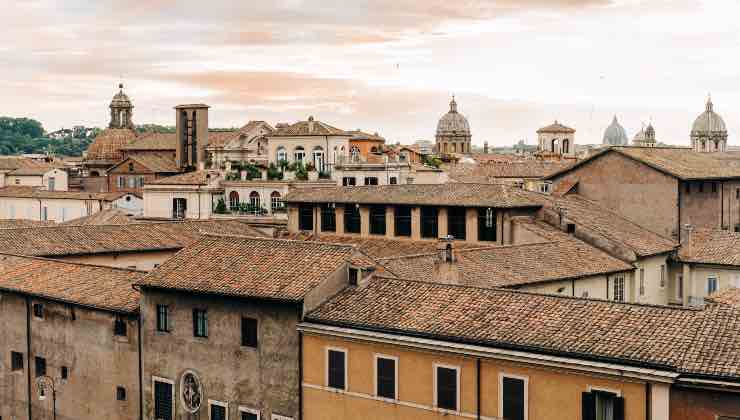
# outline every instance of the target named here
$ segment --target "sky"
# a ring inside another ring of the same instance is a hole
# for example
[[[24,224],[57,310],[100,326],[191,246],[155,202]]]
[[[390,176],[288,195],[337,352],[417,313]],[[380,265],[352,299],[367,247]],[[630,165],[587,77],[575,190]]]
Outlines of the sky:
[[[576,129],[576,144],[600,143],[606,126],[616,114],[631,139],[644,123],[653,122],[658,142],[687,145],[692,122],[703,111],[708,93],[728,126],[731,145],[739,143],[740,122],[733,115],[740,110],[740,20],[740,3],[735,0],[489,0],[287,0],[255,1],[125,0],[0,0],[4,14],[0,43],[0,115],[40,119],[48,131],[75,125],[104,126],[108,124],[108,105],[121,80],[135,105],[134,122],[174,125],[174,105],[193,102],[210,104],[210,127],[238,127],[251,120],[265,120],[272,124],[304,120],[309,116],[343,129],[378,132],[391,142],[410,143],[419,139],[433,140],[438,119],[449,110],[450,95],[456,95],[459,111],[469,119],[474,144],[510,145],[520,140],[536,144],[536,130],[557,120]]]

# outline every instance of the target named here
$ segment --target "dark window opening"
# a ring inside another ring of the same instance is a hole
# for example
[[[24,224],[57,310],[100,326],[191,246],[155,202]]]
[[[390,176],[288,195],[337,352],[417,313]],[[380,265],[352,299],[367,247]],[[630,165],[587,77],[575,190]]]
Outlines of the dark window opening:
[[[703,182],[699,182],[699,192],[702,193],[704,192],[704,184]]]
[[[397,177],[390,177],[389,182],[390,185],[394,185],[398,184]]]
[[[241,413],[241,420],[257,420],[258,418],[258,414],[249,412],[243,411]]]
[[[241,344],[242,346],[258,348],[258,323],[257,319],[245,317],[241,318],[241,336],[242,334]]]
[[[202,309],[193,309],[193,333],[194,337],[208,338],[208,326],[207,311]]]
[[[34,303],[36,304],[33,304],[33,313],[35,317],[39,318],[43,318],[44,316],[44,308],[43,304],[38,303]]]
[[[335,205],[327,203],[321,205],[321,230],[324,232],[336,232],[336,216]]]
[[[438,238],[438,209],[435,207],[421,207],[420,214],[421,212],[421,236],[424,238]]]
[[[619,397],[615,394],[602,391],[582,392],[582,420],[624,420],[624,399]]]
[[[22,370],[24,367],[24,358],[23,353],[17,352],[11,352],[11,370],[14,371]]]
[[[119,401],[125,401],[126,399],[126,390],[124,387],[118,386],[116,389],[116,399]]]
[[[687,182],[685,185],[685,192],[687,195],[691,193],[691,187],[690,183]]]
[[[440,408],[450,410],[457,410],[457,370],[443,367],[436,367],[436,385],[437,407]]]
[[[156,327],[157,331],[162,332],[169,332],[168,309],[168,305],[157,305],[157,316],[156,320],[157,324]]]
[[[502,394],[503,417],[508,420],[524,420],[526,407],[525,406],[525,380],[507,377],[503,377],[502,380],[503,387]]]
[[[717,193],[717,188],[718,190],[717,184],[716,182],[712,182],[711,185],[711,192],[713,193]]]
[[[313,205],[307,204],[301,204],[299,207],[299,230],[309,231],[313,230],[314,226],[313,221],[313,216],[314,210]]]
[[[377,235],[385,235],[386,231],[386,210],[385,206],[370,206],[370,233]]]
[[[466,208],[456,207],[449,207],[448,210],[448,234],[452,236],[457,240],[466,240]]]
[[[376,177],[365,177],[364,182],[365,185],[368,186],[373,185],[378,185],[378,178]]]
[[[356,286],[358,283],[359,274],[359,270],[355,268],[349,268],[349,272],[348,283],[353,286]]]
[[[168,383],[155,381],[154,388],[154,418],[160,420],[173,420],[173,385]]]
[[[356,184],[356,178],[354,177],[343,177],[342,184],[344,186],[355,186]]]
[[[64,366],[62,366],[60,370],[60,373],[61,379],[65,380],[68,379],[69,371],[68,372],[68,367]]]
[[[377,387],[376,392],[378,397],[392,399],[396,399],[396,361],[393,359],[379,357],[376,362],[377,380],[376,379]]]
[[[35,373],[36,377],[46,376],[46,359],[41,357],[35,357]]]
[[[346,385],[345,381],[346,355],[344,352],[335,350],[328,350],[328,387],[337,389],[344,390]]]
[[[187,200],[184,198],[173,198],[173,219],[184,219],[186,215],[187,207]]]
[[[493,242],[497,240],[497,227],[496,212],[491,208],[478,208],[478,241],[489,241]]]
[[[346,233],[361,233],[361,219],[359,207],[357,205],[349,204],[344,205],[344,229]]]
[[[226,408],[222,406],[214,404],[211,404],[210,411],[210,420],[226,420]]]
[[[395,220],[395,236],[411,237],[412,232],[412,208],[408,206],[396,206],[394,214]]]
[[[119,336],[126,336],[127,334],[127,326],[126,322],[122,319],[121,318],[117,318],[114,322],[114,335]]]
[[[566,226],[566,232],[569,234],[574,234],[576,230],[576,225],[572,223],[568,223]]]

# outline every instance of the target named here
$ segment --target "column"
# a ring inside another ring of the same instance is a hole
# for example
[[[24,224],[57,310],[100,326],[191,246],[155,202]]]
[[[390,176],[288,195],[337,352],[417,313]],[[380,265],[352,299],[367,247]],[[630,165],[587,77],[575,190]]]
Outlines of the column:
[[[336,234],[338,235],[342,235],[345,233],[344,230],[344,206],[338,204],[335,209],[336,229]]]
[[[445,207],[438,207],[438,238],[445,238],[448,234],[448,209]]]
[[[385,211],[386,233],[386,238],[391,239],[395,237],[395,226],[394,219],[395,211],[395,206],[390,205],[385,207]]]
[[[370,234],[370,229],[369,223],[370,225],[370,220],[369,216],[370,210],[368,206],[360,206],[359,212],[360,210],[361,230],[361,237],[368,237]]]
[[[651,383],[647,385],[651,387],[650,392],[651,401],[650,402],[650,419],[655,420],[669,420],[670,402],[670,385],[663,383]]]
[[[466,208],[466,242],[478,242],[478,208]]]
[[[411,240],[421,240],[421,211],[419,207],[413,207],[411,211]]]

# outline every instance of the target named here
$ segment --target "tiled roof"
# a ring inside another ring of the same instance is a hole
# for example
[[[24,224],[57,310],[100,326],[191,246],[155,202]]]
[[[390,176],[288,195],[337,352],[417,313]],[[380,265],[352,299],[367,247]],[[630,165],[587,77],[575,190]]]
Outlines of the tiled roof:
[[[695,229],[691,234],[690,243],[685,239],[679,250],[678,259],[683,262],[690,263],[713,264],[721,265],[740,266],[740,233],[723,230],[713,229]]]
[[[129,159],[138,163],[155,173],[176,173],[181,170],[177,167],[174,157],[163,154],[153,153],[146,152],[148,153],[130,153],[126,159],[109,169],[109,173],[113,169],[121,165],[124,165]]]
[[[305,136],[324,136],[328,135],[347,136],[352,136],[347,132],[320,121],[313,121],[311,116],[308,121],[300,121],[288,126],[279,126],[273,133],[268,136],[273,137],[282,137]]]
[[[537,207],[541,205],[535,194],[524,190],[503,185],[474,184],[460,183],[448,184],[425,184],[339,187],[329,188],[307,188],[294,191],[287,195],[286,201],[296,203],[342,203],[427,205],[512,208],[523,207]]]
[[[209,220],[207,221],[195,221],[117,225],[92,225],[72,226],[68,225],[48,227],[10,229],[0,230],[0,241],[2,251],[20,255],[51,257],[58,256],[142,251],[149,250],[178,250],[200,239],[204,233],[265,236],[264,233],[242,222],[234,220]]]
[[[197,170],[199,171],[194,171],[158,179],[154,181],[147,183],[147,185],[208,185],[211,178],[215,176],[215,174],[211,172],[203,170]]]
[[[537,130],[537,133],[575,133],[575,130],[562,124],[556,121],[554,123],[547,126],[541,128]]]
[[[353,136],[349,139],[352,141],[363,141],[367,140],[372,141],[381,141],[385,143],[386,139],[377,133],[372,134],[364,132],[360,130],[353,130],[346,132]]]
[[[631,250],[639,257],[649,256],[673,251],[677,246],[676,242],[652,232],[634,223],[615,212],[603,207],[594,202],[576,194],[568,194],[562,197],[542,196],[550,202],[545,206],[551,209],[558,207],[562,209],[566,209],[565,218],[575,223],[577,227],[584,227],[624,246]]]
[[[466,287],[375,277],[364,286],[346,289],[308,315],[307,321],[376,331],[396,333],[553,355],[560,355],[667,369],[690,375],[703,375],[740,380],[740,311],[726,305],[711,305],[702,310],[682,309],[543,295],[515,291]]]
[[[118,161],[123,158],[122,147],[131,143],[135,140],[137,136],[136,132],[130,129],[113,129],[109,128],[102,131],[89,146],[87,150],[86,160],[97,161]]]
[[[232,140],[238,138],[243,133],[239,131],[234,130],[232,131],[210,131],[208,139],[208,147],[223,147],[227,143]]]
[[[35,258],[0,254],[0,290],[6,290],[84,306],[117,312],[132,313],[138,311],[139,293],[133,289],[133,283],[141,278],[144,273],[133,270],[95,266]]]
[[[61,225],[75,226],[88,225],[123,225],[135,223],[144,223],[143,221],[139,221],[122,209],[116,208],[111,208],[109,209],[105,209],[91,215],[71,220],[61,223]],[[24,226],[16,226],[20,228]]]
[[[631,158],[657,170],[683,180],[700,180],[719,179],[740,178],[740,152],[726,152],[706,153],[696,152],[688,148],[666,147],[641,147],[613,146],[604,149],[575,164],[570,167],[549,175],[548,178],[554,178],[583,165],[607,153],[618,153]]]
[[[633,266],[583,242],[572,238],[557,241],[504,246],[493,246],[459,249],[455,251],[457,267],[461,276],[461,284],[482,287],[514,287],[538,283],[603,275],[633,270]],[[434,280],[434,264],[439,258],[438,253],[426,253],[420,255],[378,259],[379,263],[401,278]]]
[[[55,223],[51,221],[41,221],[25,219],[0,219],[0,229],[12,229],[30,227],[55,226]]]
[[[447,169],[449,173],[449,178],[454,181],[459,182],[492,183],[496,182],[499,178],[542,178],[569,165],[567,161],[555,161],[525,160],[524,161],[506,162],[495,162],[476,165],[464,164],[450,165]]]
[[[740,308],[740,288],[732,287],[716,293],[709,297],[705,299],[711,302],[735,306]]]
[[[106,193],[78,192],[66,191],[50,191],[37,188],[39,187],[23,186],[7,186],[0,189],[0,197],[15,198],[53,199],[97,200],[108,201],[113,201],[127,194],[122,192]]]
[[[0,156],[0,171],[9,171],[10,174],[17,175],[42,175],[60,165],[58,165],[18,156]]]
[[[352,246],[300,241],[252,238],[228,236],[209,236],[182,250],[140,281],[142,286],[234,296],[283,300],[297,302],[302,301],[306,294],[334,273],[358,253]]]
[[[130,143],[122,146],[121,149],[129,151],[142,150],[152,150],[175,151],[177,146],[177,142],[176,133],[157,133],[152,132],[143,134]]]

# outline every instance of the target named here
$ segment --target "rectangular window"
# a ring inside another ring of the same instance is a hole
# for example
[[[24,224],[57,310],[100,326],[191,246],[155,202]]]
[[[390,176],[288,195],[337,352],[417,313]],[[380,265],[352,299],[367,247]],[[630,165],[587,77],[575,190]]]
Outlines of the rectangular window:
[[[623,302],[625,301],[624,296],[625,298],[625,279],[623,275],[614,277],[613,282],[613,301]]]
[[[687,182],[685,185],[685,192],[687,195],[691,193],[691,187],[690,183]]]
[[[208,327],[207,310],[201,309],[193,309],[193,333],[194,337],[208,338]]]
[[[61,379],[65,380],[68,379],[69,371],[68,372],[68,367],[64,366],[62,366],[60,370],[60,375]]]
[[[257,319],[245,317],[242,317],[241,322],[241,345],[248,347],[258,347],[258,323]]]
[[[158,381],[154,380],[154,418],[158,420],[173,420],[173,383]]]
[[[397,367],[398,359],[395,357],[376,355],[375,359],[376,365],[376,396],[393,400],[397,399]]]
[[[309,204],[300,204],[299,207],[299,230],[307,231],[311,231],[314,227],[313,218],[314,209],[313,205]]]
[[[119,401],[125,401],[126,399],[126,390],[124,387],[120,386],[119,385],[116,389],[116,400]]]
[[[24,358],[23,353],[17,352],[11,352],[11,370],[14,371],[22,370],[24,367]]]
[[[44,308],[43,304],[38,303],[34,303],[36,304],[33,304],[33,311],[34,317],[40,318],[43,319],[44,315]]]
[[[718,280],[715,276],[711,276],[707,278],[707,295],[711,295],[715,293],[717,291],[718,287]]]
[[[222,402],[209,400],[209,420],[227,420],[228,418],[227,411],[228,413],[228,404]]]
[[[412,208],[409,206],[396,206],[394,210],[394,214],[395,236],[410,237],[412,232],[411,223],[412,225]]]
[[[346,233],[354,233],[358,234],[361,233],[361,219],[359,207],[358,205],[349,204],[345,204],[344,209],[344,229]]]
[[[370,206],[370,233],[377,235],[386,235],[386,210],[385,206]]]
[[[712,182],[711,185],[711,189],[712,193],[717,193],[717,184],[716,182]]]
[[[660,268],[660,288],[664,288],[665,286],[666,267],[665,265],[661,265]]]
[[[260,420],[261,415],[259,410],[254,409],[245,407],[239,407],[240,420]]]
[[[184,219],[186,215],[187,207],[187,199],[183,198],[173,198],[173,219]]]
[[[358,284],[359,274],[359,270],[356,268],[349,268],[349,272],[348,283],[353,286],[355,286]]]
[[[51,191],[55,191],[55,178],[53,177],[49,177],[48,182],[48,190]]]
[[[44,221],[48,221],[48,207],[44,206],[41,210],[42,210],[41,220]]]
[[[435,401],[435,407],[448,410],[457,411],[458,407],[459,397],[458,391],[459,389],[459,368],[435,365],[434,369]]]
[[[645,293],[645,272],[644,268],[640,268],[639,271],[639,295],[644,297]]]
[[[398,184],[398,182],[397,177],[390,177],[389,182],[390,185],[394,185]]]
[[[421,219],[421,234],[422,238],[438,238],[438,209],[435,207],[420,207]]]
[[[356,178],[354,177],[343,177],[342,184],[344,186],[355,186],[356,184]]]
[[[133,177],[128,177],[128,187],[131,189],[136,188],[136,184],[137,182],[136,177],[131,176]]]
[[[169,332],[168,305],[157,305],[156,329],[160,332]]]
[[[321,230],[324,232],[336,232],[336,213],[334,204],[326,203],[321,205]]]
[[[343,349],[327,349],[327,386],[331,388],[342,390],[346,390],[346,381],[347,377],[346,362],[347,351]]]
[[[120,318],[116,318],[114,322],[114,335],[119,336],[126,336],[127,334],[127,326],[126,322],[122,319]]]
[[[378,178],[376,177],[365,177],[364,182],[365,185],[367,186],[371,186],[378,185]]]
[[[145,183],[145,177],[143,176],[139,176],[138,181],[138,187],[142,189]]]
[[[452,236],[457,240],[466,240],[466,208],[460,207],[449,207],[447,217],[448,215],[448,234]]]
[[[35,373],[36,377],[45,376],[46,374],[46,359],[41,357],[35,357]]]
[[[478,241],[489,241],[494,242],[497,238],[497,224],[495,211],[491,208],[478,208]]]
[[[503,417],[508,420],[525,420],[527,417],[527,378],[502,375],[500,377],[501,396],[500,403],[500,411]]]
[[[117,179],[117,186],[119,189],[123,189],[125,185],[125,180],[123,176],[118,176]]]
[[[676,298],[682,301],[683,297],[683,275],[678,274],[677,279]]]
[[[582,393],[582,419],[587,420],[624,420],[624,399],[620,397],[615,393],[597,390],[593,390],[589,392]]]

